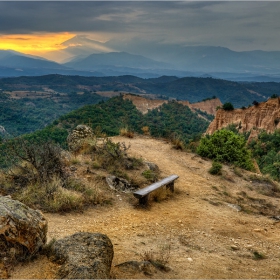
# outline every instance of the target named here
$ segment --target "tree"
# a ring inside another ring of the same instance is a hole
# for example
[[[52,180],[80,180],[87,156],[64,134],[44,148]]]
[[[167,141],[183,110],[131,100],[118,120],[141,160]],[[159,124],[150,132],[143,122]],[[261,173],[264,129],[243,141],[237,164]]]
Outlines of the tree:
[[[235,165],[248,170],[253,170],[254,168],[251,158],[250,151],[246,147],[246,141],[244,137],[240,135],[236,135],[234,132],[227,130],[218,130],[212,136],[208,135],[201,139],[200,143],[197,149],[197,153],[202,156],[212,159],[218,162],[232,163]]]
[[[222,105],[224,106],[222,108],[225,110],[234,110],[234,105],[233,107],[232,103],[228,102]]]

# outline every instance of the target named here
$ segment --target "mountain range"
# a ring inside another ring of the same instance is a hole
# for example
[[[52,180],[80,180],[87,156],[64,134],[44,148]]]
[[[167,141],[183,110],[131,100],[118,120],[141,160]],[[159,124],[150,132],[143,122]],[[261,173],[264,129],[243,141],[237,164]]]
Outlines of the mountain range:
[[[127,42],[114,41],[100,42],[91,39],[84,35],[78,35],[66,41],[61,44],[62,49],[58,51],[53,51],[45,54],[45,58],[28,55],[10,50],[4,50],[0,51],[0,77],[15,76],[35,76],[49,74],[78,75],[89,76],[108,76],[135,75],[139,77],[146,78],[158,77],[164,75],[183,77],[189,76],[198,77],[210,77],[238,81],[280,81],[280,51],[249,51],[237,52],[224,47],[214,46],[191,46],[164,44],[157,42],[148,42],[137,39]]]

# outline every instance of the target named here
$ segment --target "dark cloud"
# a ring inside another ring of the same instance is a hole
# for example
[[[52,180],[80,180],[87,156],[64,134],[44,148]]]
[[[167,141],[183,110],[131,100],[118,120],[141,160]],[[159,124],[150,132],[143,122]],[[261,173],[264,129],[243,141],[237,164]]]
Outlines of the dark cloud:
[[[230,47],[234,49],[247,49],[254,48],[253,43],[264,47],[263,39],[270,41],[264,46],[268,49],[280,49],[280,40],[277,33],[280,27],[279,15],[280,9],[280,2],[259,2],[255,1],[243,2],[226,1],[221,2],[207,1],[184,1],[180,2],[168,1],[161,2],[157,1],[111,1],[69,1],[34,1],[28,2],[22,1],[0,2],[0,34],[25,34],[39,32],[50,32],[97,33],[105,33],[110,34],[110,38],[122,40],[138,37],[142,39],[160,41],[166,43],[182,43],[192,45],[196,43],[207,45],[220,45]],[[238,40],[247,36],[248,40]]]

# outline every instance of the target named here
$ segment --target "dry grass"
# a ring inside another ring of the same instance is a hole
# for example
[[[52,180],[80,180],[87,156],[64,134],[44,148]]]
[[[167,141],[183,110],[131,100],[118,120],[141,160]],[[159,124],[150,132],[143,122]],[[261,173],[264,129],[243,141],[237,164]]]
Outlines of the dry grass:
[[[109,199],[102,190],[98,186],[98,182],[91,182],[83,183],[72,179],[65,182],[58,178],[54,177],[48,184],[41,185],[37,184],[31,184],[19,192],[14,194],[15,198],[27,205],[33,208],[38,208],[50,212],[66,212],[74,210],[83,210],[86,206],[107,203]]]
[[[148,126],[145,126],[141,128],[141,129],[145,136],[146,135],[150,135],[150,131]]]
[[[147,261],[149,262],[157,268],[164,271],[169,271],[170,269],[166,266],[169,262],[170,261],[171,249],[171,245],[169,244],[165,244],[158,247],[158,249],[154,251],[151,250],[147,251],[139,255],[141,256],[143,261]]]
[[[134,136],[134,132],[130,130],[127,128],[121,128],[120,131],[120,135],[123,136],[130,138],[133,138]]]

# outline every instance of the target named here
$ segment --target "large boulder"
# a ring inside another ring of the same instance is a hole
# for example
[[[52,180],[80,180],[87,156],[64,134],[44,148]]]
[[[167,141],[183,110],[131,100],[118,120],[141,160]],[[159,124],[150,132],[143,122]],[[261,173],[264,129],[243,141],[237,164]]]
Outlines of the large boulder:
[[[88,139],[93,137],[94,136],[93,131],[89,126],[83,125],[78,125],[75,129],[74,128],[70,134],[69,134],[67,138],[67,142],[69,150],[74,151],[78,151],[81,147],[84,142],[85,139]]]
[[[46,242],[47,238],[47,221],[40,211],[31,209],[22,203],[5,196],[0,196],[0,266],[5,267],[6,263],[10,265],[18,260],[25,260],[28,256],[36,254],[43,246]]]
[[[110,273],[113,256],[114,255],[113,246],[110,240],[106,235],[98,233],[93,233],[81,232],[57,241],[55,241],[50,250],[49,256],[52,262],[56,262],[62,265],[59,270],[57,277],[63,279],[106,279],[110,278]]]

